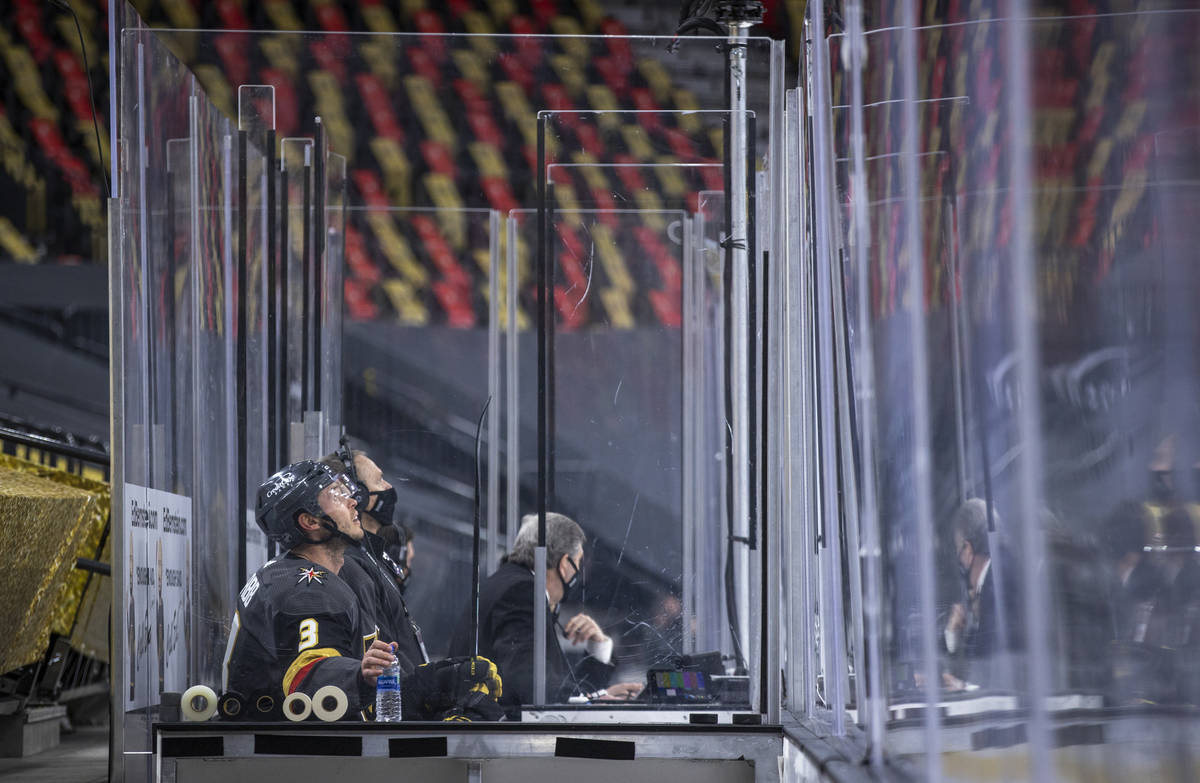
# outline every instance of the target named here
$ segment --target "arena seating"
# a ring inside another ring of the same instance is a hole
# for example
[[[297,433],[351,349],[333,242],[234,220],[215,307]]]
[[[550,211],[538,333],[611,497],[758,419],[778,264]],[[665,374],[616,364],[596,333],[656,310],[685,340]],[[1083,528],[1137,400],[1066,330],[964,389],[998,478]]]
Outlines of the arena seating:
[[[277,127],[281,136],[311,133],[312,116],[321,115],[333,149],[348,157],[352,204],[370,208],[350,211],[346,300],[349,317],[470,327],[486,323],[487,267],[479,265],[465,219],[412,219],[387,210],[415,206],[509,210],[533,204],[531,170],[536,163],[535,109],[668,109],[693,107],[696,101],[653,62],[637,63],[624,41],[576,38],[545,47],[540,39],[514,39],[510,51],[498,51],[496,39],[481,39],[452,51],[438,36],[402,48],[383,38],[264,35],[249,47],[240,33],[206,36],[211,45],[181,47],[216,105],[233,114],[237,83],[263,83],[275,86]],[[107,117],[100,116],[102,155],[94,150],[87,83],[67,15],[35,0],[16,0],[0,38],[4,72],[15,86],[0,118],[0,139],[5,143],[4,174],[25,196],[25,207],[0,222],[0,248],[18,260],[56,259],[73,254],[102,260],[106,241],[99,166],[107,157]],[[540,34],[623,33],[621,23],[605,16],[594,0],[454,0],[444,6],[415,0],[351,4],[319,0],[244,1],[139,0],[133,4],[150,25],[238,30],[347,30]],[[639,123],[622,127],[605,143],[594,121],[575,121],[565,130],[575,163],[611,157],[613,140],[628,147],[624,159],[630,163],[712,160],[714,148],[700,149],[664,115],[641,115]],[[646,182],[594,168],[556,179],[558,207],[612,208],[621,199],[649,208],[662,208],[657,181]],[[675,314],[659,320],[649,294],[678,300],[678,269],[662,277],[638,281],[638,311],[665,325],[674,325]],[[88,35],[98,108],[106,108],[106,61],[97,35]],[[628,253],[662,260],[660,249],[640,233],[614,232]],[[79,11],[87,29],[104,32],[105,6]],[[671,148],[658,150],[642,142],[637,128],[667,137]],[[686,186],[676,178],[668,195],[678,208],[688,204]],[[567,329],[583,324],[573,303]],[[602,311],[594,311],[593,323],[609,321]],[[627,302],[616,320],[626,324]]]
[[[575,38],[546,47],[537,39],[516,39],[506,52],[494,38],[449,50],[444,39],[431,36],[419,45],[398,47],[379,37],[335,37],[304,41],[289,30],[451,33],[622,33],[623,27],[593,0],[468,0],[341,3],[330,0],[219,0],[139,0],[133,5],[154,26],[271,30],[248,48],[240,34],[215,35],[210,46],[187,53],[210,94],[232,112],[236,82],[274,85],[279,135],[304,135],[316,113],[323,117],[333,149],[347,156],[354,209],[348,229],[346,299],[348,317],[468,327],[486,324],[487,269],[478,260],[480,236],[469,219],[414,220],[394,210],[415,206],[510,210],[530,204],[536,141],[533,113],[541,107],[563,110],[688,109],[697,103],[655,60],[635,61],[623,40]],[[104,259],[107,240],[100,163],[108,160],[105,4],[77,3],[96,87],[101,150],[96,150],[86,76],[70,16],[37,0],[13,0],[0,15],[0,74],[11,85],[0,108],[0,179],[11,195],[0,218],[0,254],[24,262]],[[1139,135],[1148,112],[1172,111],[1183,122],[1200,114],[1200,104],[1157,108],[1139,99],[1156,76],[1144,67],[1144,51],[1112,52],[1093,19],[1040,21],[1034,66],[1041,177],[1057,184],[1038,211],[1042,247],[1069,250],[1090,269],[1065,270],[1061,286],[1082,275],[1105,275],[1115,252],[1125,226],[1140,226],[1153,141]],[[669,169],[638,169],[636,163],[716,160],[720,142],[668,114],[647,113],[625,126],[575,119],[561,124],[563,151],[551,140],[549,155],[575,165],[554,174],[556,207],[610,210],[622,199],[644,208],[694,208],[697,190],[720,187],[719,168],[702,169],[690,180]],[[607,294],[582,320],[571,298],[558,309],[573,314],[563,328],[594,324],[677,323],[678,258],[667,259],[654,231],[620,231],[611,213],[587,220],[610,231],[617,255],[650,259],[649,265],[611,280],[609,262],[597,263],[592,284]],[[953,103],[929,102],[924,108],[925,148],[928,154],[924,176],[930,182],[982,182],[1002,175],[987,121],[963,128],[964,108]],[[972,85],[950,83],[947,74],[959,53],[997,51],[998,36],[949,28],[921,35],[922,76],[932,97],[971,92],[975,119],[982,105],[1001,113],[1000,77],[981,68]],[[996,205],[975,201],[957,216],[959,227],[1006,219]],[[566,253],[593,227],[562,213],[557,230]],[[882,162],[868,171],[872,189],[881,194],[897,187],[898,168]],[[950,21],[967,15],[960,0],[926,4],[926,12]],[[1085,74],[1094,76],[1093,89],[1121,95],[1122,110],[1077,88]],[[576,281],[577,259],[561,264],[556,302]],[[947,252],[947,232],[929,232],[930,254]],[[887,220],[875,220],[879,252],[894,235]],[[1114,142],[1084,157],[1079,151],[1101,132]],[[781,4],[776,24],[784,29],[798,16],[790,2]],[[878,307],[894,308],[897,286],[883,285]],[[931,301],[946,297],[949,281],[934,281]],[[1071,13],[1092,13],[1090,0],[1071,0]],[[932,205],[934,225],[951,219],[944,205]],[[614,170],[588,166],[599,159],[631,164]],[[531,246],[519,244],[521,268],[529,269]],[[1117,225],[1117,235],[1097,236],[1097,227]],[[840,69],[835,69],[834,95],[840,94]],[[1184,47],[1189,32],[1183,24],[1178,44]]]
[[[1164,120],[1180,128],[1195,127],[1200,116],[1200,96],[1166,106],[1147,102],[1147,96],[1161,94],[1153,80],[1165,78],[1146,62],[1188,62],[1191,73],[1200,65],[1193,42],[1198,31],[1195,16],[1180,17],[1172,40],[1117,33],[1124,21],[1099,13],[1108,9],[1088,0],[1068,0],[1065,9],[1036,22],[1031,68],[1034,85],[1035,160],[1037,166],[1036,253],[1059,260],[1041,267],[1048,276],[1039,282],[1047,301],[1067,303],[1084,287],[1098,285],[1112,270],[1115,258],[1135,262],[1154,240],[1155,224],[1148,188],[1154,141],[1148,128],[1162,128]],[[947,265],[933,261],[952,251],[956,227],[964,258],[1006,249],[1008,233],[999,231],[1000,247],[992,247],[994,234],[985,227],[1007,225],[1010,217],[1002,199],[971,195],[1004,186],[1006,175],[1000,153],[1007,141],[994,136],[1004,109],[1002,61],[1004,42],[1000,26],[955,25],[972,14],[961,0],[941,0],[925,4],[926,23],[939,25],[919,34],[921,94],[935,99],[969,94],[971,103],[930,100],[921,105],[922,186],[930,193],[960,193],[960,204],[952,205],[943,199],[928,203],[927,221],[926,245],[932,275],[926,297],[931,308],[950,300],[956,282],[936,273]],[[899,307],[901,271],[897,267],[901,205],[896,201],[872,214],[873,252],[888,260],[873,304],[877,317],[885,317]],[[881,154],[898,151],[898,136],[890,149],[870,149],[867,156],[878,156],[866,172],[873,199],[882,202],[903,189],[899,159]],[[874,34],[870,56],[881,62],[897,57],[899,33]],[[868,121],[900,128],[898,102],[868,109]],[[867,103],[898,97],[898,82],[887,85],[881,81],[868,85]],[[968,53],[971,61],[993,64],[974,70],[967,84],[953,66]],[[899,17],[899,3],[888,1],[873,26],[882,27]],[[834,69],[834,104],[847,105],[840,69]],[[840,139],[847,137],[848,112],[834,111]],[[1148,46],[1169,47],[1169,53],[1147,58]],[[1051,317],[1065,316],[1066,306],[1049,308]],[[837,61],[840,41],[835,37],[831,56]]]

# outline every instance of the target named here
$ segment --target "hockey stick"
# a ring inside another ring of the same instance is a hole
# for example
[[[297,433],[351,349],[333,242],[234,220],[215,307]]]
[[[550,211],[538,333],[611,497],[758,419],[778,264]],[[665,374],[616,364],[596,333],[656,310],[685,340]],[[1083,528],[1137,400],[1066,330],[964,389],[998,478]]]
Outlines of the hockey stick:
[[[472,604],[473,656],[479,657],[479,614],[480,592],[480,549],[481,527],[480,513],[481,499],[481,441],[482,427],[492,399],[489,395],[479,419],[475,441],[475,464],[473,538],[472,582]]]

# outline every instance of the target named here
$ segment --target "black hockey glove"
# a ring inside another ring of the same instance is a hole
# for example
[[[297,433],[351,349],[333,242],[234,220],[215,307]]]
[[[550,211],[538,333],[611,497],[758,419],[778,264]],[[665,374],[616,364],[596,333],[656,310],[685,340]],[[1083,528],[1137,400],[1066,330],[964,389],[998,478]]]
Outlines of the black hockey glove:
[[[402,687],[402,711],[404,720],[498,720],[504,711],[495,703],[502,694],[502,682],[495,664],[485,657],[458,657],[421,665],[404,680]]]

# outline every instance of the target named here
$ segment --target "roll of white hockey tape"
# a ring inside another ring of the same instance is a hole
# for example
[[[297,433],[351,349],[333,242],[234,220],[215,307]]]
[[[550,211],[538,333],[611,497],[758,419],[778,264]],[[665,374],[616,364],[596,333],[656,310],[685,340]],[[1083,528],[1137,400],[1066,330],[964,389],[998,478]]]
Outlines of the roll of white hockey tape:
[[[285,715],[289,720],[297,722],[306,720],[313,713],[313,705],[311,700],[306,694],[299,692],[293,692],[284,700],[283,709]]]
[[[183,718],[188,721],[205,721],[212,717],[216,711],[218,703],[217,696],[213,689],[205,685],[193,685],[183,693],[180,703],[180,708]]]
[[[331,722],[339,720],[346,715],[349,706],[347,697],[343,690],[333,685],[326,685],[317,690],[312,698],[312,711],[322,721]]]

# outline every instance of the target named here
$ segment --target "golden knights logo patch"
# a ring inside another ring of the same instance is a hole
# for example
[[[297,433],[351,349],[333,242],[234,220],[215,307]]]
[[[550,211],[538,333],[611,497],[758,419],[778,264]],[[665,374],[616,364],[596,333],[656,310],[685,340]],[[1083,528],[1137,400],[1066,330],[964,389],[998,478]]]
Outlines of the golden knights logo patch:
[[[301,567],[299,571],[299,578],[296,584],[308,584],[315,581],[319,584],[323,584],[325,575],[325,572],[310,566],[311,567]]]

